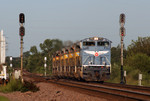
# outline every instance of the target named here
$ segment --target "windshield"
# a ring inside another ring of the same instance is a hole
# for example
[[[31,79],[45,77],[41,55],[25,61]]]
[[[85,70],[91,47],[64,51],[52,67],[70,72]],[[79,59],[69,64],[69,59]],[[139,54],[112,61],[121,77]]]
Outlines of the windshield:
[[[100,46],[107,46],[105,47],[109,46],[109,42],[97,42],[97,45]]]
[[[83,42],[83,46],[95,46],[95,42]]]

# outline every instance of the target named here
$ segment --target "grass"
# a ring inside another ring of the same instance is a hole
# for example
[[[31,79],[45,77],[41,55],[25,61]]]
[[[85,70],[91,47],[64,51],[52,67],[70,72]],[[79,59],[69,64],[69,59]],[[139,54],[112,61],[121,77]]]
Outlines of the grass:
[[[16,91],[20,91],[22,87],[22,84],[20,80],[16,80],[13,78],[11,78],[10,81],[6,86],[2,85],[0,87],[0,91],[4,93]]]
[[[131,85],[138,85],[138,76],[140,72],[138,71],[140,70],[131,70],[127,72],[126,80],[126,84]],[[120,75],[121,74],[117,73],[121,71],[115,71],[117,72],[113,72],[110,76],[110,79],[107,81],[106,82],[116,83],[120,83]],[[149,77],[150,79],[150,74],[144,74],[143,72],[142,77],[142,81],[141,82],[143,86],[149,86],[150,88],[150,81]]]
[[[141,82],[143,86],[149,86],[150,88],[150,73],[145,72],[141,72],[139,69],[135,69],[131,67],[127,66],[124,66],[124,71],[125,69],[127,73],[126,78],[126,84],[131,85],[138,85],[138,79],[139,73],[142,74],[142,82]],[[117,64],[113,64],[112,67],[112,72],[110,76],[110,79],[107,81],[106,82],[116,83],[120,83],[120,75],[121,77],[120,70],[120,66]]]
[[[11,78],[9,83],[5,86],[1,85],[0,87],[0,91],[4,93],[14,92],[15,91],[19,91],[23,92],[30,91],[35,92],[39,90],[39,86],[38,88],[33,82],[24,81],[24,83],[20,82],[22,81],[18,79],[19,80],[17,80],[13,78]]]
[[[11,101],[9,99],[3,96],[0,96],[0,101]]]

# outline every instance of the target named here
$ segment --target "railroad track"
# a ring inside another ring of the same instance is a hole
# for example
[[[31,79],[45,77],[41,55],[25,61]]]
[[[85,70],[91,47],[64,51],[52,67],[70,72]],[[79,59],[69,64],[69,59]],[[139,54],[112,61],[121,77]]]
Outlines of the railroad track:
[[[59,81],[49,81],[49,82],[65,86],[78,89],[86,91],[86,93],[93,96],[102,97],[110,100],[114,100],[114,99],[119,101],[121,100],[128,101],[130,100],[133,101],[131,100],[136,101],[150,101],[150,93],[146,93],[135,91],[128,90],[115,88],[111,87],[100,86],[91,84],[77,82],[69,81],[61,80],[57,80]]]
[[[143,86],[129,85],[124,84],[114,83],[104,82],[103,84],[98,82],[86,82],[88,84],[92,84],[98,86],[112,87],[115,88],[119,89],[123,89],[135,91],[146,93],[150,93],[150,87]],[[72,80],[66,79],[71,82],[71,81],[75,82],[86,83],[84,82],[86,81],[82,81]],[[66,80],[65,78],[64,80]]]
[[[127,87],[125,85],[121,86],[123,85],[118,86],[120,85],[113,86],[115,85],[112,86],[112,84],[106,84],[108,85],[102,84],[90,83],[82,82],[72,81],[64,79],[57,80],[49,79],[48,77],[44,77],[32,75],[32,76],[29,77],[34,77],[34,79],[39,80],[41,82],[53,83],[67,88],[68,89],[77,90],[79,92],[85,93],[89,95],[98,97],[102,97],[109,100],[113,100],[117,101],[115,100],[121,101],[119,100],[126,101],[150,101],[150,91],[143,87],[138,87],[136,90],[136,85],[134,88],[133,86]]]
[[[106,82],[102,85],[105,85],[115,87],[124,88],[128,89],[133,90],[144,92],[150,93],[150,87],[143,86],[131,85],[122,84],[116,83],[110,83]]]

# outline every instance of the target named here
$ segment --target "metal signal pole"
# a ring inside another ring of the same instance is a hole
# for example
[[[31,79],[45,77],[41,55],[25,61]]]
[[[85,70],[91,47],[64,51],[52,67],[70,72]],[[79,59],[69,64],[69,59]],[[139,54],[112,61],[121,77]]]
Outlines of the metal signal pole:
[[[121,26],[120,30],[121,44],[121,69],[120,67],[121,73],[121,79],[120,83],[123,84],[125,83],[123,79],[124,79],[123,65],[123,50],[124,44],[123,43],[123,39],[125,35],[125,30],[124,26],[125,22],[125,14],[120,14],[120,26]]]
[[[21,63],[21,78],[22,84],[24,82],[23,79],[23,38],[22,36],[20,42],[21,46],[20,51]]]
[[[19,18],[20,25],[19,34],[21,39],[20,42],[21,45],[20,50],[21,64],[21,79],[22,83],[24,83],[23,76],[23,37],[25,34],[25,27],[24,29],[23,24],[25,21],[25,15],[22,13],[20,13]]]
[[[121,37],[121,82],[119,83],[123,84],[124,83],[123,78],[123,39]]]

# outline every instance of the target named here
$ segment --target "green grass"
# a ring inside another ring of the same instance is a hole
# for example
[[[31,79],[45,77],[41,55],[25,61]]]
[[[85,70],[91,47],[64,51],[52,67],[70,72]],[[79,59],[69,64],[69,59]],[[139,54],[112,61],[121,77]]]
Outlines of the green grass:
[[[10,81],[6,86],[2,85],[0,87],[0,92],[7,93],[11,92],[18,91],[24,92],[29,91],[35,92],[39,90],[39,86],[38,88],[33,82],[24,81],[24,83],[20,82],[22,81],[18,79],[19,80],[17,80],[13,78],[11,78]]]
[[[11,101],[9,99],[3,96],[0,96],[0,101]]]
[[[135,70],[131,69],[133,70],[129,69],[131,70],[127,70],[126,83],[126,84],[131,85],[138,85],[138,76],[140,72],[140,71],[136,69]],[[107,81],[106,82],[116,83],[120,83],[120,72],[119,74],[120,70],[115,70],[115,72],[112,72],[110,76],[110,79]],[[141,85],[142,84],[144,86],[149,86],[150,88],[150,81],[149,77],[150,79],[150,74],[144,74],[143,72],[142,77]]]
[[[16,80],[13,78],[11,78],[9,83],[5,86],[1,85],[0,87],[0,91],[4,93],[6,93],[16,91],[20,91],[22,87],[22,84],[20,80]]]

